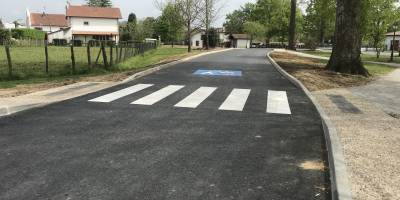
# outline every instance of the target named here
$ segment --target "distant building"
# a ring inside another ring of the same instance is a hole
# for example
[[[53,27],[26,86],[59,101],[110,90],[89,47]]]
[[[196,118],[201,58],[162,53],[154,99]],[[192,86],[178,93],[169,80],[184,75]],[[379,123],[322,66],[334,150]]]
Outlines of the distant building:
[[[231,34],[230,38],[231,40],[231,47],[236,48],[250,48],[251,46],[251,40],[249,35],[245,34]]]
[[[393,49],[392,48],[393,40],[393,35],[394,37],[395,36],[395,38],[394,43],[394,49],[395,51],[399,51],[400,39],[400,32],[395,32],[395,34],[395,35],[394,36],[394,34],[394,32],[391,32],[386,34],[386,38],[385,42],[386,48],[384,49],[389,50]]]
[[[119,8],[99,7],[92,7],[84,5],[68,5],[66,8],[66,14],[58,14],[32,13],[27,10],[27,21],[28,27],[44,31],[48,33],[48,39],[51,44],[56,39],[63,39],[69,42],[72,40],[79,40],[83,43],[87,43],[91,40],[114,41],[119,42],[119,19],[123,19]]]
[[[205,33],[205,31],[203,30],[199,30],[197,31],[192,34],[191,41],[190,40],[193,49],[201,49],[205,46],[204,43],[203,36]]]
[[[26,20],[26,24],[27,28],[41,30],[48,33],[54,32],[59,30],[62,29],[68,28],[68,23],[64,14],[56,14],[40,13],[36,13],[30,12],[28,8],[26,12],[27,17]]]

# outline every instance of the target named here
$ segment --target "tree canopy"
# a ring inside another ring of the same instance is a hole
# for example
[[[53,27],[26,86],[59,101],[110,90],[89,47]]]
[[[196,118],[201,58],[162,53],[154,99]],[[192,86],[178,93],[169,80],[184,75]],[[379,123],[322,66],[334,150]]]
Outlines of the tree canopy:
[[[112,3],[111,0],[86,0],[87,4],[87,5],[95,7],[112,7]]]

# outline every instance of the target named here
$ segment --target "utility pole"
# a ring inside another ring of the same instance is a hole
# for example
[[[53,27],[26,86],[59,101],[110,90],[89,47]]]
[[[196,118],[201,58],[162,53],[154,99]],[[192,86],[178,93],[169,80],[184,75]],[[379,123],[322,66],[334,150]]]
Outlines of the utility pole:
[[[206,2],[206,48],[208,51],[209,47],[209,0],[205,0]]]

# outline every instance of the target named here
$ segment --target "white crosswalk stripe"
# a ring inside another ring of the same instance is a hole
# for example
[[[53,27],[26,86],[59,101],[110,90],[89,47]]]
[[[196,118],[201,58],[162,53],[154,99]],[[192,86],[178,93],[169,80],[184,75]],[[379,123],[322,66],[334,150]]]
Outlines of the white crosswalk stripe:
[[[99,102],[106,103],[114,101],[118,99],[129,95],[140,91],[150,87],[154,85],[152,84],[140,84],[129,87],[118,91],[102,96],[88,101],[95,102]]]
[[[268,91],[267,108],[267,113],[282,114],[286,114],[290,115],[292,113],[291,112],[287,96],[287,93],[284,91],[276,91],[270,90]]]
[[[197,90],[181,101],[177,104],[174,106],[177,107],[192,108],[196,108],[206,99],[218,88],[215,87],[202,87]]]
[[[251,91],[250,89],[234,89],[227,98],[224,103],[220,106],[219,110],[240,111],[243,111],[243,109],[246,103]]]
[[[266,113],[277,114],[291,115],[292,113],[288,99],[287,92],[285,91],[280,91],[268,90]],[[251,92],[251,89],[240,89],[234,88],[217,110],[230,111],[243,111]],[[174,107],[189,108],[196,109],[212,95],[218,88],[216,87],[200,87],[189,95],[178,102]],[[170,85],[163,88],[137,100],[131,103],[137,105],[153,105],[172,95],[186,86],[183,85]],[[94,99],[88,100],[91,102],[95,102],[108,103],[141,91],[153,86],[155,84],[139,84],[107,94]]]
[[[178,85],[170,85],[149,95],[142,98],[131,103],[131,104],[144,105],[152,105],[160,101],[176,92],[185,87],[186,86]]]

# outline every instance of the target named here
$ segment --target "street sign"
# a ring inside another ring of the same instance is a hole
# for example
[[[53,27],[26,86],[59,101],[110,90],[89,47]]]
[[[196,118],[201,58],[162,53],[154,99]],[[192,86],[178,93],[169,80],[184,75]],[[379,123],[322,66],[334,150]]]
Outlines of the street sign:
[[[238,77],[242,76],[242,71],[238,71],[222,70],[203,70],[201,69],[194,72],[195,75],[208,76],[231,76]]]

